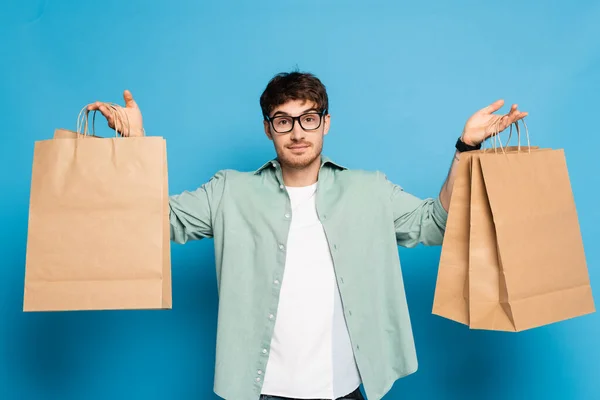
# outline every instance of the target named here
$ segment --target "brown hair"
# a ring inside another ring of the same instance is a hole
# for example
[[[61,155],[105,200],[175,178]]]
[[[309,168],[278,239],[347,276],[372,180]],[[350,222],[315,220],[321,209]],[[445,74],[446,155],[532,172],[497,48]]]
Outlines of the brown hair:
[[[296,72],[280,73],[272,77],[260,98],[260,104],[265,120],[273,109],[291,100],[304,100],[314,102],[318,111],[327,113],[328,109],[328,98],[326,88],[318,78],[311,73]]]

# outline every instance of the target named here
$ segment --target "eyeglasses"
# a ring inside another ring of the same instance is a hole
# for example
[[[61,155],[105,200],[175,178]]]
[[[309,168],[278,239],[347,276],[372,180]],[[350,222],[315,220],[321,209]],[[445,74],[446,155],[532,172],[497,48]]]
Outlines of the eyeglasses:
[[[274,131],[278,133],[287,133],[292,131],[296,120],[298,122],[304,131],[312,131],[317,129],[321,126],[322,118],[326,112],[324,109],[321,113],[313,112],[306,113],[296,117],[288,116],[277,116],[272,118],[265,115],[265,120],[269,121]]]

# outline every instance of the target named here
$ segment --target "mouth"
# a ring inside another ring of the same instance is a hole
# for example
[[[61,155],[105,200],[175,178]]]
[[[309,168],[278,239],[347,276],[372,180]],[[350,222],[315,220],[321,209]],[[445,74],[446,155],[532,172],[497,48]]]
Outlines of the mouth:
[[[302,150],[307,148],[311,146],[310,145],[304,144],[302,145],[297,145],[289,146],[288,149],[295,150]]]

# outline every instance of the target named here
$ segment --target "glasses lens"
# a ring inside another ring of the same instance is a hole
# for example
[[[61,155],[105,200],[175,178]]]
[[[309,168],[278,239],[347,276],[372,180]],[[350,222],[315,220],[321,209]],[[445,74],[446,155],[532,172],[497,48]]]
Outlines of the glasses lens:
[[[293,125],[293,119],[290,117],[277,117],[272,120],[275,131],[280,133],[287,132],[291,130]]]
[[[320,114],[316,113],[309,113],[301,116],[300,119],[301,125],[304,129],[308,130],[312,130],[316,129],[320,126],[321,118]]]

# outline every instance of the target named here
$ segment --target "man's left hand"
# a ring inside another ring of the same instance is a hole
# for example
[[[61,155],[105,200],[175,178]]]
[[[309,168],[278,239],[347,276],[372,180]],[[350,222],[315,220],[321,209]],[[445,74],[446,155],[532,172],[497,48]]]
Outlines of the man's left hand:
[[[481,143],[494,134],[498,134],[514,123],[527,116],[527,112],[519,111],[517,105],[513,104],[508,114],[502,115],[492,114],[499,110],[504,104],[504,100],[497,100],[497,101],[478,111],[470,117],[466,123],[461,137],[463,142],[469,145],[475,146]]]

